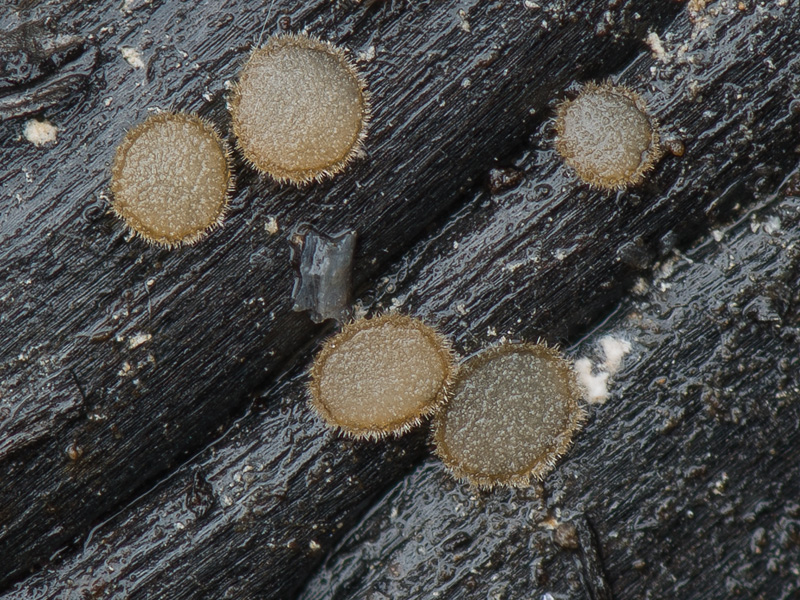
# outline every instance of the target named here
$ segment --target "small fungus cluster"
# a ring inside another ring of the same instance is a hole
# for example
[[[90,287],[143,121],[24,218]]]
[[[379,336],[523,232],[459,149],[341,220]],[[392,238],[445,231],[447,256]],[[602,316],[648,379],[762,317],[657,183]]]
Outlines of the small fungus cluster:
[[[306,35],[274,35],[265,45],[254,50],[241,71],[230,100],[231,125],[245,162],[278,182],[302,185],[338,174],[360,153],[370,117],[369,97],[364,81],[342,48]],[[229,149],[210,124],[192,115],[167,113],[152,117],[130,131],[117,150],[112,173],[113,211],[136,233],[149,242],[168,247],[196,242],[222,222],[231,185]],[[577,97],[559,104],[555,122],[557,152],[584,182],[601,189],[617,190],[640,183],[663,154],[658,129],[643,99],[633,90],[607,82],[586,84]]]
[[[434,417],[433,441],[436,453],[455,476],[481,488],[499,485],[523,486],[543,477],[566,450],[584,418],[575,370],[557,351],[542,344],[504,344],[479,352],[458,368],[448,340],[418,319],[394,313],[350,323],[326,342],[313,363],[309,385],[312,407],[327,424],[351,437],[376,439],[404,433],[427,417]],[[371,112],[365,83],[342,49],[306,35],[278,35],[253,51],[242,69],[230,99],[232,128],[244,161],[277,182],[302,185],[340,173],[360,152]],[[117,149],[111,172],[112,209],[131,230],[151,243],[167,247],[195,243],[223,221],[232,185],[230,149],[211,124],[195,115],[168,112],[152,116],[129,131]],[[618,190],[641,183],[663,154],[657,123],[649,114],[644,100],[631,89],[606,83],[588,83],[575,98],[559,104],[555,122],[557,152],[585,183],[601,189]],[[343,241],[343,256],[352,257],[354,238]],[[331,310],[337,315],[346,313],[339,299]]]
[[[329,339],[316,357],[311,370],[310,394],[312,407],[327,424],[353,437],[378,439],[388,434],[401,435],[428,415],[435,415],[433,440],[437,454],[455,476],[479,487],[490,488],[496,485],[526,486],[532,478],[540,479],[553,468],[556,459],[564,453],[585,415],[577,402],[580,394],[573,368],[557,351],[542,344],[506,344],[487,349],[466,361],[457,372],[448,341],[428,326],[413,317],[390,314],[375,318],[357,320]]]
[[[303,184],[340,173],[360,151],[369,118],[369,102],[364,82],[342,49],[306,35],[283,35],[273,37],[261,48],[254,50],[242,70],[230,103],[233,129],[246,162],[281,183]],[[193,115],[166,112],[152,117],[130,130],[117,150],[112,170],[112,211],[123,219],[127,227],[148,242],[167,247],[195,243],[223,221],[232,184],[228,146],[209,123]]]

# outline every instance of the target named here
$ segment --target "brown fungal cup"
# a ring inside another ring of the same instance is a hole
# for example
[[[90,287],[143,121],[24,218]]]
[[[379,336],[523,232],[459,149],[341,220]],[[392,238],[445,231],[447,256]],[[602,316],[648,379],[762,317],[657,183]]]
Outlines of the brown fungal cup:
[[[152,116],[129,131],[117,149],[113,163],[110,188],[113,195],[111,210],[123,220],[127,227],[149,243],[169,247],[197,242],[211,230],[221,224],[227,207],[232,181],[228,147],[208,122],[194,115],[165,112]]]
[[[455,369],[455,365],[449,343],[431,327],[412,317],[392,313],[373,318],[358,320],[345,326],[341,332],[328,339],[314,360],[310,384],[311,405],[326,423],[352,437],[377,439],[390,434],[402,434],[441,407],[445,400]]]
[[[250,164],[279,182],[288,182],[299,185],[337,174],[347,166],[360,150],[369,118],[369,104],[364,82],[344,51],[333,45],[305,35],[281,35],[272,37],[263,47],[254,50],[241,72],[230,103],[234,132],[243,155]]]
[[[469,359],[461,366],[448,403],[435,417],[433,437],[436,453],[455,476],[479,487],[490,488],[497,485],[528,486],[532,479],[540,479],[554,467],[556,459],[566,452],[573,434],[581,424],[584,414],[578,403],[580,392],[571,366],[557,351],[542,344],[515,344],[509,343],[485,350]]]

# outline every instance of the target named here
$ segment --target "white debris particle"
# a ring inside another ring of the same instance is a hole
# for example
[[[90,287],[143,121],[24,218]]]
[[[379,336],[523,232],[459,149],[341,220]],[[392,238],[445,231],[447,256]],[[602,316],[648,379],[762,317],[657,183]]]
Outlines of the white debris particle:
[[[648,35],[645,40],[651,50],[653,58],[658,60],[661,62],[666,64],[670,62],[670,58],[666,52],[660,38],[656,32],[651,31]]]
[[[599,371],[596,375],[593,371],[593,366],[591,360],[587,358],[581,358],[575,362],[574,367],[579,383],[584,388],[584,398],[588,404],[604,404],[608,397],[608,385],[609,373],[604,371]]]
[[[125,361],[122,366],[121,368],[118,372],[118,376],[123,377],[129,375],[132,369],[132,368],[129,362]]]
[[[524,6],[529,9],[533,10],[537,10],[541,8],[540,4],[532,0],[525,0],[524,2]]]
[[[321,546],[317,541],[313,540],[312,539],[309,543],[309,549],[314,552],[321,550]]]
[[[40,147],[57,141],[58,128],[46,120],[41,120],[31,119],[25,123],[23,134],[25,138],[36,146]]]
[[[460,26],[463,31],[467,32],[471,31],[469,22],[467,18],[467,13],[463,9],[459,9],[458,14],[460,21]]]
[[[130,47],[123,47],[119,49],[122,55],[122,56],[133,68],[138,69],[144,69],[145,65],[138,50],[134,48]]]
[[[631,351],[631,344],[627,340],[616,338],[611,335],[607,335],[600,339],[599,343],[605,355],[605,359],[604,366],[606,371],[613,376],[619,369],[622,363],[623,357]]]
[[[710,232],[712,237],[717,243],[721,242],[724,237],[724,233],[718,229],[714,229]]]
[[[366,62],[372,61],[376,55],[376,49],[374,45],[370,45],[366,50],[359,52],[357,56],[358,60]]]
[[[510,273],[513,273],[524,264],[524,261],[514,261],[506,264],[504,268],[506,270]]]
[[[639,277],[636,281],[632,289],[632,293],[638,296],[644,296],[648,292],[649,288],[649,284],[647,280],[641,277]]]
[[[131,337],[128,341],[128,346],[130,349],[134,349],[147,342],[152,339],[152,335],[148,333],[141,332]]]
[[[764,224],[764,230],[767,234],[772,235],[780,231],[781,229],[781,221],[779,217],[773,215],[768,218]]]
[[[266,218],[265,229],[270,235],[276,235],[279,231],[279,226],[277,218],[273,216],[270,216]]]

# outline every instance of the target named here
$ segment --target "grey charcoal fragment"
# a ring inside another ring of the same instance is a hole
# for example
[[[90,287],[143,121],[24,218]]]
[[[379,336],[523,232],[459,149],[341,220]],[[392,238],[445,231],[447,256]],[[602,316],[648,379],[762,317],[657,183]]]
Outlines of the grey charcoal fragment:
[[[295,311],[309,311],[312,320],[318,324],[330,318],[343,323],[351,318],[351,282],[352,264],[357,235],[355,231],[345,231],[333,236],[319,232],[309,225],[299,225],[289,240],[292,248],[292,262],[295,269],[295,282],[292,294]]]

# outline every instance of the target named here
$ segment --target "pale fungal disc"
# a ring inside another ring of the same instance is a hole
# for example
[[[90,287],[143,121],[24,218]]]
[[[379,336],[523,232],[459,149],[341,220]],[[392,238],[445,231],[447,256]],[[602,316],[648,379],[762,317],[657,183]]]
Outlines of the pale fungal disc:
[[[588,83],[574,100],[567,100],[558,106],[556,122],[556,150],[568,165],[573,168],[583,181],[595,187],[606,189],[620,189],[642,182],[645,173],[652,169],[662,154],[656,122],[648,114],[645,102],[638,94],[623,86],[615,86],[609,83],[598,84]]]
[[[234,132],[245,158],[259,170],[265,172],[278,181],[302,184],[336,174],[344,168],[357,153],[365,134],[369,113],[367,96],[363,81],[342,50],[332,45],[304,35],[284,35],[271,38],[264,47],[254,50],[242,71],[231,101],[231,110]]]
[[[111,189],[113,196],[111,207],[130,229],[150,243],[170,247],[183,243],[191,244],[201,239],[213,228],[221,224],[227,205],[231,182],[228,148],[211,125],[197,116],[181,113],[161,113],[151,117],[131,130],[117,149],[112,169]]]
[[[575,376],[570,365],[557,351],[542,344],[506,344],[488,349],[472,357],[461,367],[449,401],[435,419],[434,441],[436,452],[454,475],[479,487],[491,488],[496,485],[527,486],[532,478],[540,479],[553,468],[556,459],[566,451],[573,435],[583,420],[584,414],[577,401],[580,395]]]
[[[345,326],[341,332],[329,339],[316,358],[312,367],[310,387],[312,406],[327,423],[354,437],[376,439],[389,434],[402,434],[442,406],[456,366],[448,342],[433,329],[417,319],[397,314],[388,314],[371,319],[362,319]]]

